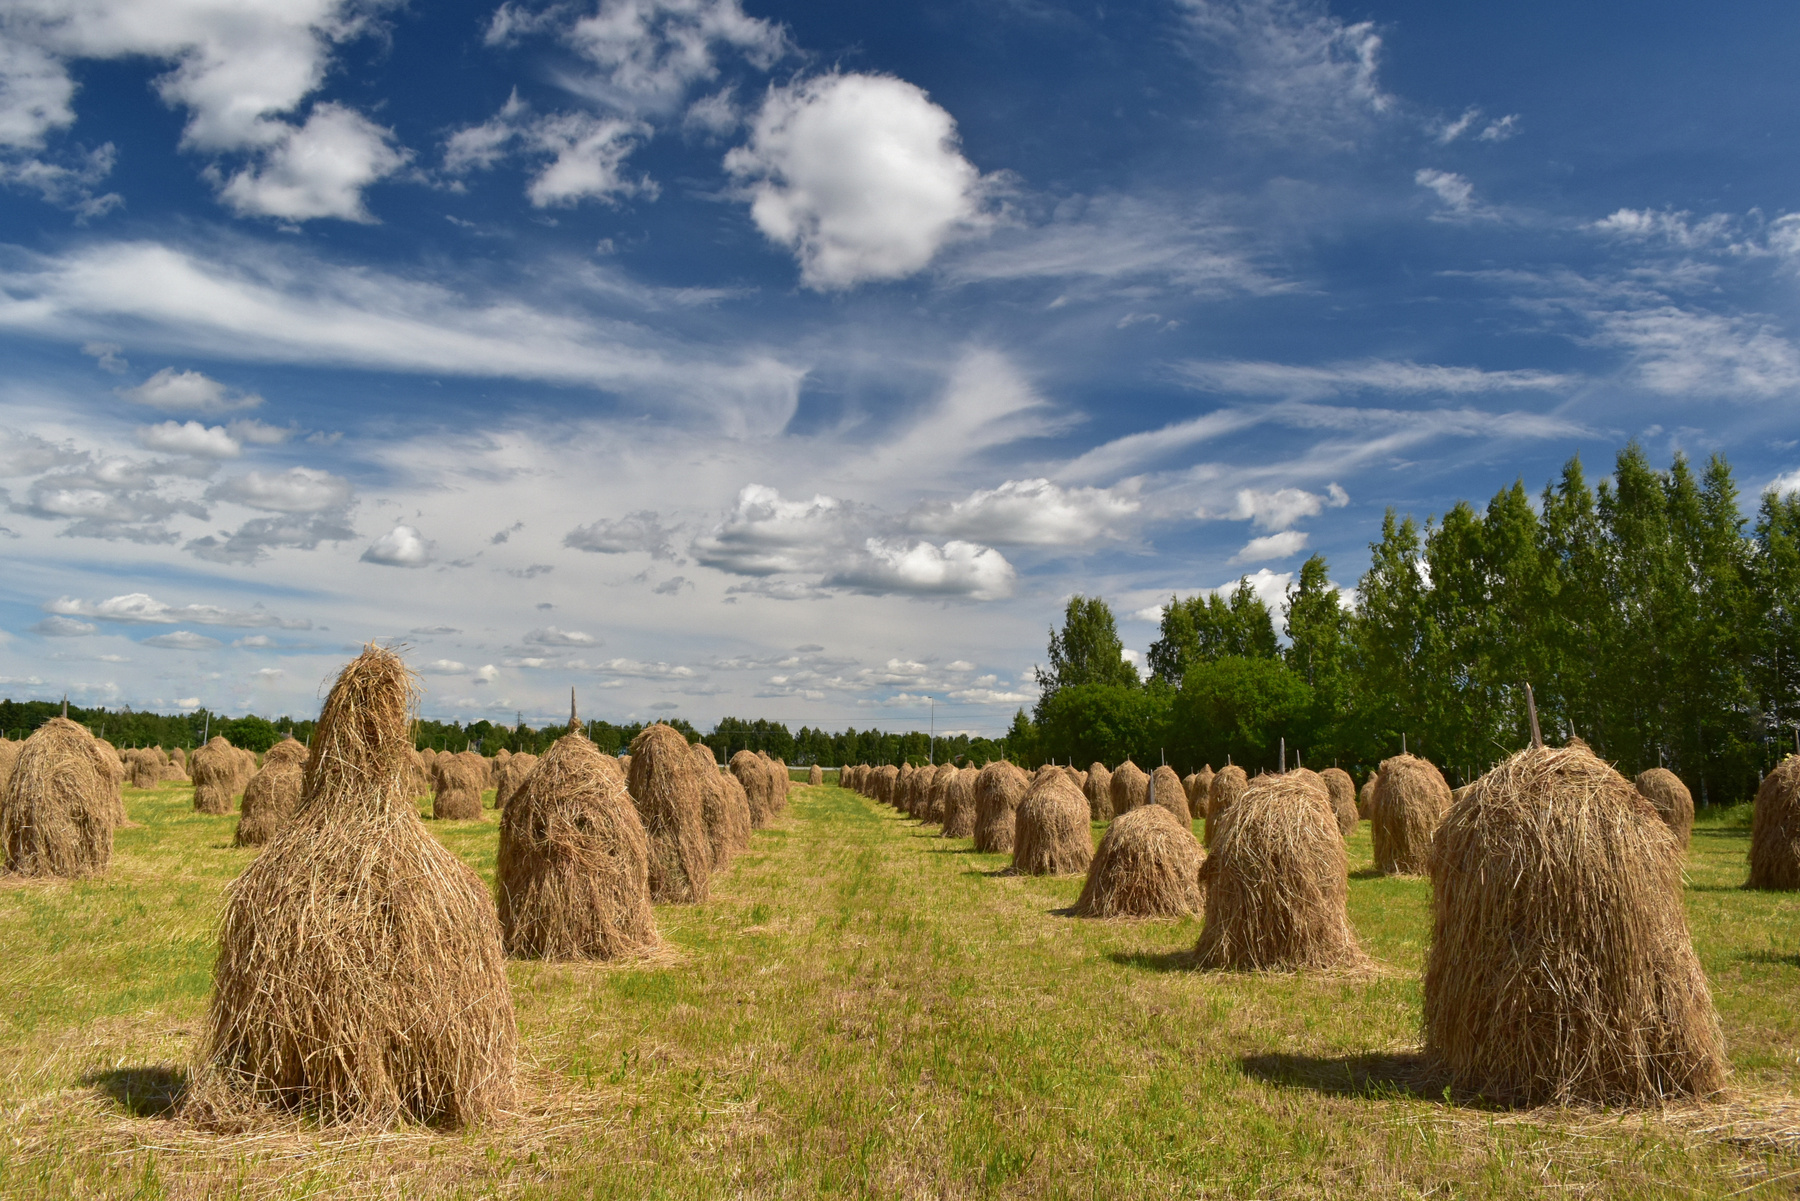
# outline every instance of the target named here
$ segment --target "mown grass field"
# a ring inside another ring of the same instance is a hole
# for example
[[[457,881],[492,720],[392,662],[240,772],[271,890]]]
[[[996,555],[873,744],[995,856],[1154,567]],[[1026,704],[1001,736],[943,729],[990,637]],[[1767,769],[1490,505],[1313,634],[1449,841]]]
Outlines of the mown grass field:
[[[1353,924],[1382,969],[1358,978],[1195,973],[1185,962],[1198,921],[1089,922],[1063,915],[1081,881],[999,876],[1006,863],[836,787],[796,788],[788,812],[719,878],[707,905],[657,910],[667,950],[624,966],[510,965],[524,1052],[519,1113],[465,1133],[406,1130],[375,1136],[279,1123],[250,1136],[205,1136],[167,1116],[207,999],[221,890],[254,853],[229,847],[235,818],[193,814],[187,786],[126,793],[135,827],[119,831],[111,872],[94,882],[0,884],[0,1194],[11,1197],[813,1197],[978,1197],[1792,1196],[1800,1184],[1799,1120],[1786,1100],[1800,1085],[1800,896],[1741,892],[1748,827],[1743,809],[1704,818],[1691,851],[1688,915],[1721,1012],[1736,1077],[1728,1101],[1652,1115],[1496,1111],[1446,1097],[1416,1063],[1420,968],[1429,932],[1429,883],[1371,877],[1367,825],[1351,842]],[[491,880],[498,827],[491,809],[481,823],[429,824],[432,832]]]

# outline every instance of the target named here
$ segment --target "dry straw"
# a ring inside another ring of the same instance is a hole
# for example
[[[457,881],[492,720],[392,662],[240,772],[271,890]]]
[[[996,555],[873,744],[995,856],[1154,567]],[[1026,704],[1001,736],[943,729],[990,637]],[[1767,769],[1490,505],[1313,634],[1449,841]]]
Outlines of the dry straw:
[[[1219,824],[1233,803],[1242,796],[1249,783],[1247,775],[1241,767],[1229,765],[1216,773],[1209,788],[1209,795],[1204,833],[1205,843],[1209,849],[1213,846]]]
[[[1030,778],[1018,767],[1003,759],[987,763],[978,773],[974,787],[975,798],[974,849],[979,852],[1003,853],[1012,851],[1016,824],[1016,811],[1030,784]]]
[[[875,797],[879,802],[892,806],[897,805],[898,769],[890,764],[881,766],[875,777]]]
[[[774,783],[762,760],[750,750],[742,750],[731,757],[730,769],[745,792],[749,806],[753,828],[763,828],[776,812],[773,794]]]
[[[1405,754],[1382,761],[1372,804],[1371,827],[1375,866],[1385,875],[1423,875],[1429,872],[1433,836],[1452,800],[1450,790],[1438,769],[1425,759]]]
[[[612,757],[601,752],[576,729],[556,741],[512,795],[500,821],[496,894],[504,945],[510,955],[555,960],[614,959],[652,947],[657,943],[649,886],[648,837]]]
[[[1052,765],[1040,769],[1017,808],[1011,870],[1022,875],[1065,875],[1086,872],[1094,853],[1086,799],[1064,770]]]
[[[1790,755],[1765,777],[1756,794],[1753,811],[1748,888],[1771,890],[1800,890],[1800,757]]]
[[[1151,773],[1149,794],[1154,803],[1166,809],[1182,823],[1191,825],[1192,817],[1185,789],[1180,778],[1172,768],[1164,765],[1158,767]]]
[[[1532,748],[1516,754],[1479,780],[1445,818],[1436,836],[1433,863],[1434,925],[1423,988],[1426,1050],[1448,1070],[1455,1086],[1510,1104],[1640,1105],[1719,1091],[1727,1075],[1719,1023],[1684,920],[1681,854],[1673,835],[1626,780],[1585,749]]]
[[[497,770],[495,788],[495,807],[503,811],[522,786],[539,761],[539,757],[529,752],[510,754]]]
[[[1109,792],[1113,816],[1122,815],[1144,804],[1148,791],[1149,777],[1133,762],[1128,759],[1110,774]]]
[[[216,735],[192,754],[189,768],[195,787],[193,804],[196,811],[213,815],[227,814],[233,811],[233,798],[239,789],[241,764],[235,749],[221,736]]]
[[[291,817],[300,802],[307,749],[300,743],[289,736],[277,743],[266,753],[264,764],[245,786],[242,800],[241,815],[234,837],[234,846],[261,846]]]
[[[0,838],[4,839],[6,872],[26,876],[55,876],[75,878],[103,873],[109,864],[115,827],[114,790],[106,752],[83,726],[59,716],[40,725],[20,746],[0,800]]]
[[[123,791],[125,780],[125,768],[121,754],[113,744],[102,738],[96,738],[95,742],[100,751],[98,765],[107,777],[109,803],[115,827],[131,825],[123,803]]]
[[[1675,773],[1665,768],[1657,767],[1642,772],[1635,778],[1635,788],[1646,798],[1675,835],[1679,845],[1685,849],[1690,843],[1694,819],[1694,804],[1690,792]]]
[[[958,770],[953,764],[946,763],[937,767],[935,771],[931,773],[924,805],[924,819],[928,822],[941,824],[945,817],[948,789]]]
[[[1088,803],[1091,821],[1109,821],[1113,815],[1110,791],[1111,774],[1104,764],[1096,761],[1088,769],[1083,790]]]
[[[812,786],[821,786],[824,782],[824,776],[823,771],[820,765],[816,763],[810,767],[808,774],[808,784]]]
[[[1201,870],[1205,858],[1190,829],[1181,825],[1168,811],[1160,806],[1143,806],[1112,820],[1095,854],[1074,913],[1088,917],[1172,917],[1199,913],[1202,907]]]
[[[630,745],[631,765],[626,777],[631,797],[636,804],[649,841],[649,881],[652,900],[667,903],[699,903],[707,900],[711,867],[711,847],[705,823],[703,788],[695,760],[684,735],[664,723],[656,723],[643,729]]]
[[[441,820],[479,820],[481,816],[481,785],[477,770],[461,755],[439,755],[433,763],[434,789],[432,817]]]
[[[324,704],[305,767],[302,799],[294,815],[227,891],[213,993],[183,1114],[208,1127],[242,1129],[265,1107],[302,1112],[324,1122],[388,1125],[409,1121],[453,1126],[476,1121],[507,1105],[513,1094],[517,1036],[494,902],[475,873],[427,833],[405,789],[415,680],[393,651],[371,646],[345,668]]]
[[[1210,787],[1214,774],[1209,764],[1199,771],[1184,777],[1182,782],[1192,819],[1203,819],[1208,811]]]
[[[1373,800],[1379,777],[1377,773],[1371,773],[1358,792],[1356,804],[1359,820],[1370,820],[1373,812]]]
[[[155,749],[139,748],[126,751],[125,766],[126,781],[131,787],[142,790],[154,789],[163,781],[165,762]]]
[[[731,858],[748,846],[751,837],[750,814],[746,795],[734,776],[721,770],[712,749],[702,742],[693,744],[690,750],[702,792],[702,817],[710,848],[713,872],[722,870]]]
[[[958,770],[945,791],[945,810],[942,835],[949,838],[967,838],[973,835],[976,811],[974,786],[979,773],[974,767],[965,767]]]
[[[1333,767],[1318,773],[1328,793],[1340,834],[1346,838],[1355,832],[1359,819],[1354,782],[1348,773],[1339,768]]]
[[[1365,959],[1347,919],[1348,861],[1330,798],[1320,778],[1307,770],[1258,777],[1226,813],[1200,875],[1206,899],[1204,928],[1196,946],[1196,961],[1200,967],[1245,970],[1318,970],[1357,966]]]

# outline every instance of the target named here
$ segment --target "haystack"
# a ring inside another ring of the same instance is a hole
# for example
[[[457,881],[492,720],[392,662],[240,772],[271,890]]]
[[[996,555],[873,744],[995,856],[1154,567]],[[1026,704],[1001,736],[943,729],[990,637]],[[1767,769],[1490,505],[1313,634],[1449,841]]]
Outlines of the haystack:
[[[891,806],[896,805],[896,794],[898,790],[898,770],[894,765],[889,764],[882,766],[876,774],[875,798],[881,803]]]
[[[695,758],[684,736],[667,724],[657,723],[643,729],[631,743],[631,766],[626,780],[649,840],[649,883],[652,900],[667,903],[699,903],[707,900],[711,867],[711,847],[705,823],[703,787]]]
[[[189,770],[195,786],[193,803],[196,811],[215,815],[232,813],[234,796],[239,790],[241,761],[234,748],[221,736],[213,736],[205,745],[196,749],[191,757]]]
[[[694,743],[690,750],[702,791],[702,816],[709,843],[713,873],[722,870],[732,857],[749,845],[751,834],[750,814],[746,793],[731,774],[721,770],[712,750],[704,743]]]
[[[57,716],[39,727],[18,747],[5,788],[0,791],[0,838],[4,839],[6,872],[26,876],[81,877],[103,873],[109,864],[115,824],[114,789],[106,754],[84,726]]]
[[[1088,803],[1091,821],[1109,821],[1113,815],[1110,792],[1111,774],[1104,764],[1097,761],[1090,765],[1083,790]]]
[[[430,794],[432,790],[432,779],[427,760],[418,750],[408,749],[405,787],[409,796],[416,799]]]
[[[1689,846],[1694,820],[1694,804],[1690,792],[1677,775],[1668,769],[1659,767],[1646,770],[1637,776],[1634,783],[1639,793],[1646,798],[1675,835],[1679,845],[1684,849]]]
[[[160,778],[165,782],[176,782],[185,783],[189,781],[181,748],[175,748],[173,752],[162,752],[161,748],[157,748],[164,761]]]
[[[126,781],[131,787],[142,790],[154,789],[163,782],[165,765],[163,759],[155,750],[147,748],[137,748],[127,751],[124,765]]]
[[[455,757],[469,766],[474,778],[477,793],[495,786],[493,761],[471,748],[457,753]]]
[[[1348,866],[1344,843],[1325,784],[1309,770],[1255,779],[1222,819],[1213,846],[1200,873],[1205,897],[1205,925],[1195,948],[1199,967],[1248,970],[1325,969],[1358,965],[1365,960],[1347,918]]]
[[[3,791],[10,778],[13,769],[24,743],[0,737],[0,791]]]
[[[136,823],[130,821],[124,804],[123,793],[126,775],[126,770],[122,754],[113,744],[103,738],[96,738],[95,742],[100,751],[98,762],[101,769],[106,775],[109,782],[108,792],[112,818],[116,827],[136,827]]]
[[[439,820],[479,820],[481,816],[481,786],[477,771],[460,755],[439,755],[433,763],[434,785],[432,817]]]
[[[188,756],[184,748],[176,747],[170,753],[171,765],[181,770],[183,778],[188,776],[189,771]]]
[[[956,776],[958,770],[954,764],[947,763],[938,766],[931,776],[924,803],[924,821],[941,824],[944,820],[949,786]]]
[[[1062,768],[1070,781],[1078,791],[1083,791],[1085,800],[1086,773],[1076,769],[1071,765],[1066,765]]]
[[[183,1113],[206,1126],[241,1128],[257,1106],[273,1105],[327,1122],[463,1124],[479,1120],[510,1103],[518,1038],[494,902],[476,874],[426,832],[406,791],[408,735],[414,700],[413,678],[394,652],[370,646],[343,671],[324,704],[305,767],[302,799],[293,816],[228,890],[211,1003]]]
[[[1074,913],[1088,917],[1170,917],[1199,913],[1202,907],[1201,870],[1205,857],[1192,833],[1160,805],[1139,807],[1114,819],[1108,827],[1095,854]]]
[[[819,764],[815,763],[810,768],[808,774],[808,784],[812,786],[821,786],[824,782],[824,774],[822,768]]]
[[[1328,793],[1340,833],[1345,839],[1355,832],[1359,819],[1354,782],[1348,773],[1336,767],[1324,769],[1320,776]]]
[[[1114,816],[1122,815],[1144,804],[1148,793],[1149,777],[1129,758],[1110,774],[1109,793]]]
[[[1209,765],[1183,778],[1183,788],[1188,800],[1190,813],[1195,820],[1205,818],[1208,807],[1210,787],[1214,774]]]
[[[1758,789],[1754,802],[1747,888],[1771,890],[1800,890],[1800,757],[1790,755],[1765,777]]]
[[[963,767],[956,772],[945,791],[944,814],[942,836],[949,838],[966,838],[972,836],[975,825],[975,797],[974,786],[979,773],[974,767]]]
[[[1357,794],[1357,809],[1359,820],[1370,820],[1373,812],[1373,799],[1378,780],[1378,773],[1371,773]]]
[[[1064,770],[1052,765],[1040,769],[1016,809],[1012,872],[1030,875],[1067,875],[1086,871],[1094,854],[1086,799]]]
[[[1673,835],[1629,782],[1587,750],[1534,748],[1518,753],[1481,778],[1443,820],[1436,834],[1433,858],[1434,924],[1424,980],[1425,1048],[1449,1071],[1455,1085],[1510,1104],[1652,1105],[1678,1096],[1715,1094],[1725,1082],[1726,1064],[1718,1020],[1684,920],[1681,853]]]
[[[1450,789],[1437,768],[1428,761],[1405,753],[1382,762],[1372,803],[1371,825],[1375,865],[1384,875],[1429,873],[1432,839],[1451,802]]]
[[[497,770],[495,788],[495,808],[504,810],[512,797],[516,794],[539,761],[539,757],[526,751],[509,755]]]
[[[584,734],[575,729],[557,740],[510,796],[501,819],[496,884],[499,917],[506,951],[513,956],[549,959],[615,959],[657,944],[650,892],[648,839],[613,757],[597,750]]]
[[[1180,778],[1172,768],[1164,765],[1156,768],[1151,775],[1149,794],[1154,803],[1166,809],[1182,823],[1191,825],[1192,818],[1185,790]]]
[[[262,767],[246,784],[241,803],[241,815],[234,837],[234,846],[256,846],[265,844],[281,826],[287,822],[299,804],[303,782],[303,767],[307,757],[307,748],[289,736],[274,745],[266,754]]]
[[[1243,768],[1230,764],[1216,773],[1210,785],[1204,835],[1206,845],[1209,849],[1213,846],[1219,825],[1232,804],[1241,797],[1250,782]]]
[[[1013,848],[1017,808],[1032,780],[1018,767],[1004,760],[996,760],[984,766],[978,773],[974,787],[976,812],[973,833],[974,849],[979,852],[1010,852]]]
[[[760,828],[767,824],[775,812],[773,797],[773,782],[763,761],[750,751],[744,750],[733,755],[730,762],[730,770],[743,788],[749,804],[753,828]]]

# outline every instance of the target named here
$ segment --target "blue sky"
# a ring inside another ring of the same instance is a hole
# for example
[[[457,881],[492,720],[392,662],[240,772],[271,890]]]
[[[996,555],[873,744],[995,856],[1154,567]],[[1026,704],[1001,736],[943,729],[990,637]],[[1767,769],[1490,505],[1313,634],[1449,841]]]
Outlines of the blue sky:
[[[1423,517],[1523,478],[1534,492],[1578,451],[1598,475],[1631,437],[1656,458],[1725,452],[1746,493],[1800,486],[1800,188],[1795,6],[1323,4],[1276,0],[1176,0],[1111,7],[1022,0],[885,6],[665,0],[403,6],[338,0],[0,0],[0,692],[146,707],[309,713],[329,673],[363,639],[405,640],[435,716],[549,718],[575,685],[592,717],[759,715],[828,726],[921,725],[933,697],[940,728],[994,731],[1035,694],[1029,673],[1068,594],[1104,594],[1134,652],[1152,641],[1157,601],[1251,577],[1270,600],[1314,550],[1352,588],[1387,506]]]

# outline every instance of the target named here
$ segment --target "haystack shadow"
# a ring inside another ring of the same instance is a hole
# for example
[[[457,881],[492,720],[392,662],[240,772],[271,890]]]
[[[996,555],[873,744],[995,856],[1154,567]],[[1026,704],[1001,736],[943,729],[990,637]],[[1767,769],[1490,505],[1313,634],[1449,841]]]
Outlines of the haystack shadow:
[[[1117,951],[1108,953],[1106,959],[1121,966],[1162,973],[1175,972],[1185,972],[1197,970],[1197,957],[1192,947],[1168,952],[1129,952]]]
[[[132,1116],[147,1118],[172,1118],[188,1087],[189,1079],[186,1069],[164,1064],[116,1068],[87,1073],[80,1078],[83,1084],[96,1088]]]
[[[1448,1076],[1435,1066],[1421,1052],[1373,1052],[1331,1057],[1274,1052],[1243,1056],[1238,1065],[1247,1076],[1281,1087],[1303,1088],[1329,1095],[1370,1099],[1408,1099],[1444,1103],[1467,1103],[1477,1099],[1455,1095],[1449,1087]]]

